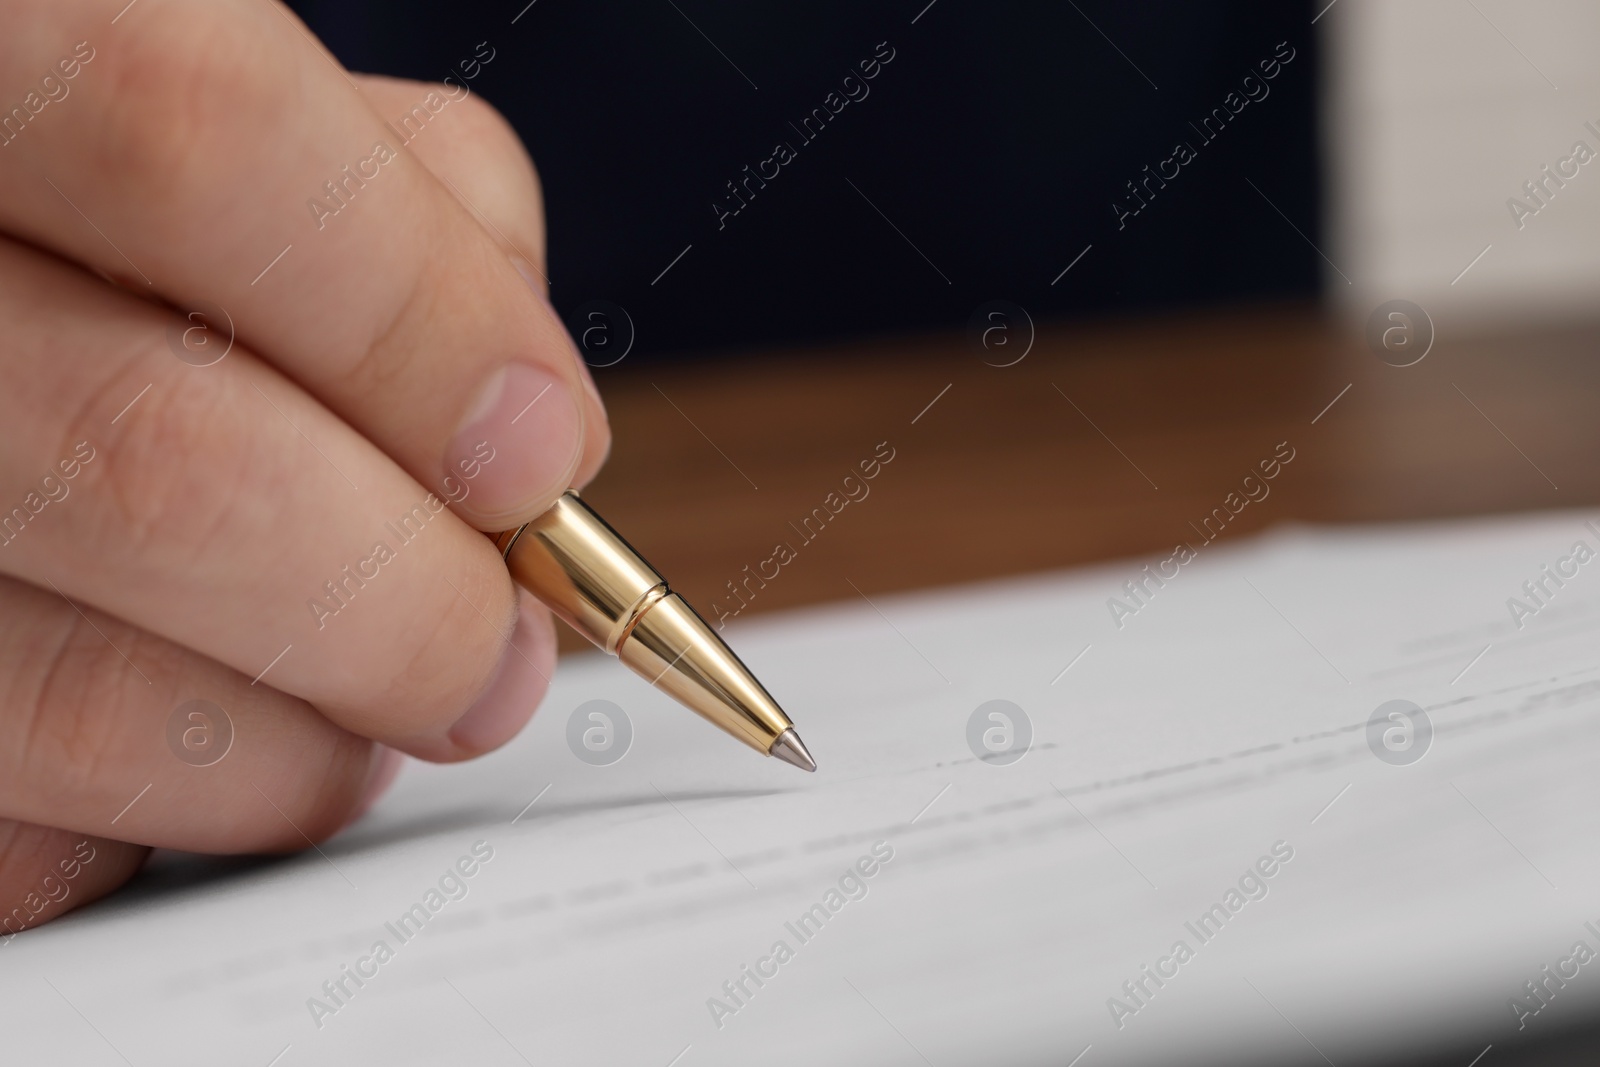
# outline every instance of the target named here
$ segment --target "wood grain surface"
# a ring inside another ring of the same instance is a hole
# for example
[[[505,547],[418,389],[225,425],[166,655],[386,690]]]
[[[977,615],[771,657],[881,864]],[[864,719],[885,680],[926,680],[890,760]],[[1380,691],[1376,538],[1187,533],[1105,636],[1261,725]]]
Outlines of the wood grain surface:
[[[1008,367],[991,366],[965,334],[881,339],[821,349],[727,355],[690,364],[620,364],[594,372],[616,432],[611,459],[585,496],[710,619],[722,611],[764,611],[1172,550],[1285,441],[1296,456],[1270,484],[1270,495],[1243,508],[1221,535],[1229,540],[1280,522],[1366,522],[1591,505],[1600,500],[1599,327],[1568,325],[1531,335],[1452,337],[1445,323],[1425,359],[1411,367],[1389,367],[1366,348],[1359,331],[1309,306],[1274,307],[1040,326],[1027,357]],[[835,516],[847,478],[886,441],[894,456]],[[795,553],[765,585],[742,581],[770,564],[779,543]],[[830,518],[808,542],[798,527],[818,507]],[[564,631],[563,650],[585,646]]]

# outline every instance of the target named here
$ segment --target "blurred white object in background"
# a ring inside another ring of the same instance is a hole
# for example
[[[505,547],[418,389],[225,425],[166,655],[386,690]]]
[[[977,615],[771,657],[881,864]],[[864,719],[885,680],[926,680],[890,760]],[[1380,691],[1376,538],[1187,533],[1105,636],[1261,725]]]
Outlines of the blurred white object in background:
[[[1387,299],[1414,300],[1451,328],[1517,327],[1591,318],[1600,310],[1600,45],[1600,5],[1584,0],[1337,0],[1316,18],[1326,57],[1323,103],[1328,226],[1322,249],[1337,267],[1325,273],[1332,302],[1360,321]]]

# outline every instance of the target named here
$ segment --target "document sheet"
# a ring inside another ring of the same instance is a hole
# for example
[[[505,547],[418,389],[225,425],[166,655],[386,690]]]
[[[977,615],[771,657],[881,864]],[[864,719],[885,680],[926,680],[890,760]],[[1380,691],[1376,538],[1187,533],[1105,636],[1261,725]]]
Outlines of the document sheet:
[[[162,856],[125,892],[0,945],[6,1062],[152,1065],[541,1064],[670,1066],[845,1063],[957,1065],[1352,1062],[1411,1049],[1477,1049],[1575,1023],[1600,1002],[1600,535],[1587,512],[1406,526],[1278,529],[1258,538],[989,584],[867,599],[842,580],[837,604],[730,624],[724,635],[795,720],[821,767],[814,776],[752,753],[600,655],[568,657],[530,728],[504,749],[466,766],[410,765],[374,812],[319,849],[272,860]]]

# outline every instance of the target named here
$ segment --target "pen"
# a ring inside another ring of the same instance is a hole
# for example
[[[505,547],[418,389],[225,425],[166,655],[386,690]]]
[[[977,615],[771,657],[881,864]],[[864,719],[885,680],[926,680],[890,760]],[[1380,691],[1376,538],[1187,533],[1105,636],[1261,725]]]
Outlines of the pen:
[[[637,552],[579,497],[577,490],[568,490],[547,512],[523,526],[499,534],[495,540],[514,580],[600,649],[615,656],[642,678],[752,748],[810,772],[817,766],[789,718],[725,643]]]

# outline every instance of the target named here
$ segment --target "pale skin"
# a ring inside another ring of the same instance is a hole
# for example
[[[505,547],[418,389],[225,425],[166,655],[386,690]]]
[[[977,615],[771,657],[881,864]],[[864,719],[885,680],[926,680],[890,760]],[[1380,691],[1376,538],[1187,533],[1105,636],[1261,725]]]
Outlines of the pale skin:
[[[0,935],[47,922],[124,884],[155,846],[210,854],[291,850],[331,835],[361,814],[392,777],[400,752],[431,761],[467,760],[506,743],[531,717],[556,666],[550,615],[514,587],[486,532],[518,526],[594,475],[611,444],[604,411],[581,359],[544,295],[544,229],[538,176],[512,130],[475,92],[348,73],[272,0],[0,0],[0,108],[10,117],[0,156]],[[186,764],[168,747],[168,718],[194,698],[222,706],[235,728],[232,749],[208,768]],[[200,301],[225,309],[236,335],[227,356],[207,367],[177,357],[168,335]],[[381,143],[394,154],[321,219],[308,205]],[[433,91],[450,99],[406,145],[394,126]],[[427,518],[407,541],[391,525],[419,504]]]

